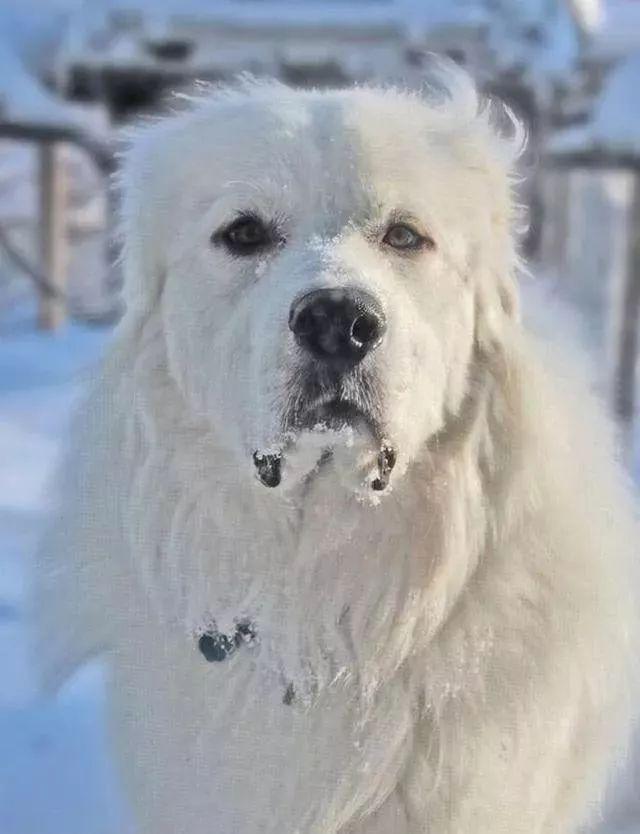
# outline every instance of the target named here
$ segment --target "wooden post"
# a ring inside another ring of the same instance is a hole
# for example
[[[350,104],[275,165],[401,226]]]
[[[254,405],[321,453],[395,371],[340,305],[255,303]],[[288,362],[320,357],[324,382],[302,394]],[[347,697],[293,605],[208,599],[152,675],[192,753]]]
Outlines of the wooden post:
[[[67,312],[65,299],[67,264],[67,245],[65,216],[66,200],[66,185],[64,167],[61,151],[62,145],[44,141],[40,146],[39,188],[40,196],[40,260],[42,272],[47,282],[47,287],[40,292],[39,322],[42,328],[48,330],[56,329],[64,324]]]
[[[555,211],[556,228],[555,232],[554,251],[555,262],[559,271],[564,270],[567,261],[568,243],[570,232],[570,208],[572,183],[570,170],[563,170],[558,172],[558,180],[556,186],[555,198],[556,202]]]
[[[542,249],[542,257],[545,262],[550,264],[559,274],[563,271],[567,258],[567,244],[569,233],[570,170],[560,167],[551,167],[544,172],[543,192]]]
[[[629,254],[622,300],[623,306],[615,380],[615,412],[620,421],[623,434],[623,440],[627,452],[632,452],[632,439],[635,410],[635,390],[638,346],[639,342],[638,328],[640,323],[640,172],[635,171],[629,230]]]

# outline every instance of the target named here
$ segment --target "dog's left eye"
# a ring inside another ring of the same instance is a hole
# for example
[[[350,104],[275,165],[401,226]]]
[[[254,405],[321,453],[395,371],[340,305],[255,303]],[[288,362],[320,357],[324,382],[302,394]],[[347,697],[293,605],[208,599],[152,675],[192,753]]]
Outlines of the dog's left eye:
[[[252,255],[279,242],[278,236],[274,232],[273,228],[264,223],[260,218],[252,215],[243,215],[234,220],[231,224],[216,232],[212,237],[212,242],[217,245],[224,245],[232,254],[247,256]]]
[[[405,224],[394,224],[388,228],[383,239],[383,243],[395,249],[402,250],[417,250],[430,245],[429,239],[421,235],[409,226]]]

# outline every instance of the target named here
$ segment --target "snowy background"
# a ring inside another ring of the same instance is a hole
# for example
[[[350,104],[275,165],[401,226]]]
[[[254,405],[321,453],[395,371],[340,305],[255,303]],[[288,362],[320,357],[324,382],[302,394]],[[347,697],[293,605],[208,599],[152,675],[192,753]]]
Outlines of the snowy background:
[[[278,75],[293,83],[345,83],[366,78],[390,78],[418,84],[425,53],[436,48],[469,67],[483,86],[522,103],[532,122],[532,170],[538,171],[525,190],[535,222],[530,246],[533,274],[553,287],[575,310],[578,331],[589,352],[594,381],[610,400],[631,242],[639,232],[632,219],[634,176],[624,165],[611,170],[552,167],[549,161],[574,152],[640,159],[640,0],[459,0],[377,0],[277,2],[266,0],[40,0],[0,1],[0,124],[64,125],[109,147],[117,125],[162,101],[161,91],[191,76],[226,78],[241,70]],[[0,834],[128,834],[132,831],[111,764],[104,730],[103,671],[98,663],[85,668],[54,697],[39,693],[29,652],[28,596],[33,556],[50,505],[53,469],[63,446],[74,403],[109,339],[117,298],[117,271],[110,262],[109,209],[104,177],[85,150],[67,144],[60,155],[67,187],[65,219],[67,323],[54,332],[38,328],[38,281],[48,280],[39,259],[38,149],[33,143],[6,139],[0,128]],[[640,834],[640,756],[636,756],[613,782],[605,819],[595,827],[599,834]],[[633,442],[627,442],[627,465],[640,473]],[[129,86],[142,76],[153,97]],[[175,10],[192,15],[192,24],[176,23]],[[16,262],[15,251],[29,262],[31,277]],[[635,422],[626,426],[628,440],[636,435]]]

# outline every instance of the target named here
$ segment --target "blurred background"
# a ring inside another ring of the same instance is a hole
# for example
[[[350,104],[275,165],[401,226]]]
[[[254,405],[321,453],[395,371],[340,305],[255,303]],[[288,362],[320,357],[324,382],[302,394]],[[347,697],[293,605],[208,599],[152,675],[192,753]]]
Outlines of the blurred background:
[[[297,0],[0,0],[0,834],[127,834],[132,831],[110,762],[104,728],[101,665],[88,666],[51,699],[39,694],[28,653],[29,621],[26,611],[32,556],[52,499],[49,478],[61,448],[74,402],[121,312],[117,242],[113,231],[118,197],[109,187],[121,125],[163,107],[170,91],[200,80],[220,82],[245,72],[278,78],[294,86],[341,86],[364,81],[396,82],[418,89],[427,75],[430,53],[442,53],[468,70],[485,92],[502,97],[527,123],[530,137],[521,192],[531,221],[523,242],[534,279],[575,311],[576,336],[588,358],[593,377],[620,429],[622,458],[640,487],[640,462],[635,421],[640,294],[640,0]],[[593,829],[600,834],[640,834],[640,742],[623,772],[614,777],[604,817]]]

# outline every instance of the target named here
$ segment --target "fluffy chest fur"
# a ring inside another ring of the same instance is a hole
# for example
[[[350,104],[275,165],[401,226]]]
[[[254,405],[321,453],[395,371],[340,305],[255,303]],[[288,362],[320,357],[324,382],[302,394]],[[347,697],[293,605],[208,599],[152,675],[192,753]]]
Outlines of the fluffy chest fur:
[[[408,758],[413,741],[411,696],[401,676],[383,686],[365,712],[360,703],[354,679],[324,689],[309,705],[284,702],[284,688],[271,669],[264,669],[259,652],[239,652],[226,664],[207,664],[199,653],[180,636],[155,631],[153,647],[148,641],[148,622],[131,631],[127,643],[114,658],[112,710],[128,783],[135,806],[146,810],[145,826],[159,833],[187,830],[201,834],[211,830],[228,832],[337,831],[358,813],[378,807],[391,793]],[[128,693],[145,691],[144,721]],[[154,808],[153,795],[170,795],[173,801],[162,810]],[[126,751],[135,751],[134,761]]]
[[[477,565],[487,529],[477,462],[471,454],[444,468],[426,459],[377,505],[360,501],[339,485],[339,462],[329,462],[296,492],[283,496],[268,491],[250,476],[239,488],[237,470],[211,436],[192,426],[170,424],[181,415],[166,408],[150,413],[149,404],[166,383],[157,355],[155,369],[144,363],[136,382],[138,408],[120,428],[127,458],[136,461],[136,473],[114,472],[124,522],[126,578],[120,584],[131,589],[130,611],[115,642],[113,690],[117,732],[125,748],[140,751],[128,775],[138,805],[147,792],[170,791],[181,798],[174,817],[165,810],[148,824],[153,831],[174,831],[185,824],[194,833],[215,814],[223,832],[287,831],[287,821],[298,820],[300,832],[338,831],[350,819],[381,806],[394,790],[414,748],[416,718],[424,708],[426,650]],[[258,640],[222,663],[207,663],[197,648],[197,637],[209,624],[228,632],[243,617],[255,624]],[[487,641],[455,656],[459,680],[484,663]],[[434,664],[431,700],[434,709],[451,695],[452,678]],[[128,692],[147,692],[144,724],[132,709]],[[430,472],[429,490],[424,490],[424,469]],[[293,688],[294,702],[286,704],[285,692]],[[141,806],[152,808],[151,796]]]

